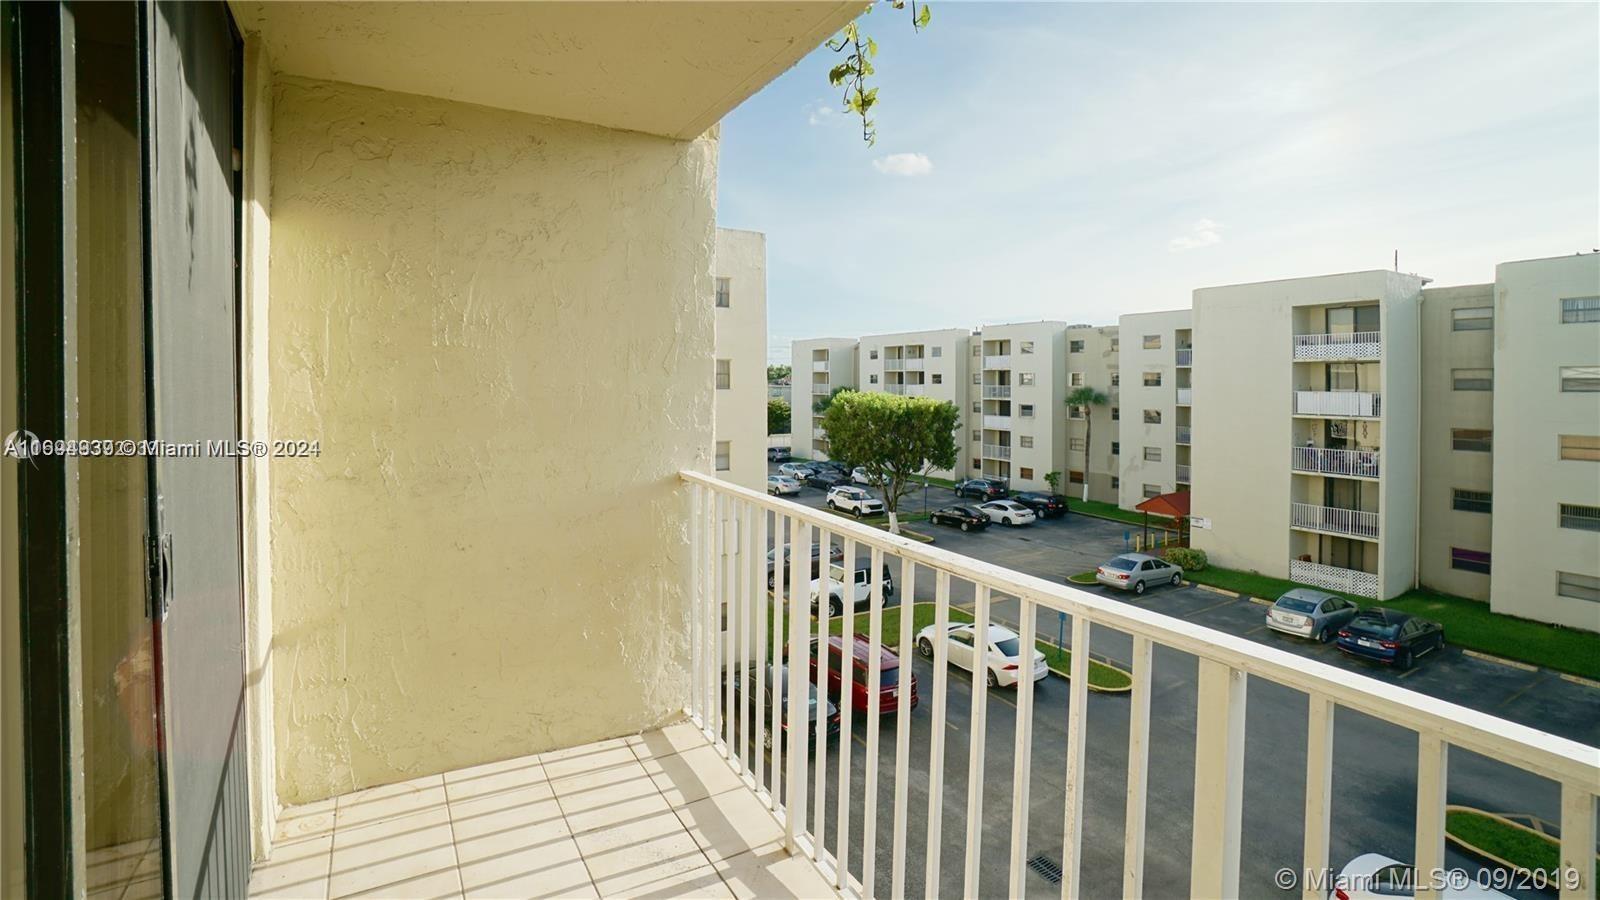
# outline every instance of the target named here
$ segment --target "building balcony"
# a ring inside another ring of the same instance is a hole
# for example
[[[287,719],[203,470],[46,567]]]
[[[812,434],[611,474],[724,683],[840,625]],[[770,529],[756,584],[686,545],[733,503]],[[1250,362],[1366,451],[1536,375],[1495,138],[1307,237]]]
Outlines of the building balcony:
[[[1181,484],[1192,484],[1191,473],[1191,465],[1187,464],[1176,464],[1175,469],[1176,481]]]
[[[900,358],[885,358],[883,361],[883,368],[887,371],[899,371],[906,368],[905,360]]]
[[[829,369],[829,362],[826,360],[813,360],[813,372],[827,372]]]
[[[1176,389],[1176,404],[1180,406],[1191,406],[1193,397],[1193,388],[1180,387]]]
[[[1336,334],[1306,334],[1293,336],[1293,357],[1296,361],[1377,360],[1382,359],[1382,346],[1381,333],[1374,331]]]
[[[1290,580],[1303,584],[1375,599],[1378,595],[1378,582],[1376,573],[1331,566],[1297,559],[1290,561]]]
[[[1296,472],[1367,479],[1379,479],[1380,456],[1377,450],[1360,450],[1307,447],[1292,447],[1291,452],[1291,469]]]
[[[1320,533],[1375,540],[1379,533],[1379,520],[1377,512],[1324,506],[1306,503],[1294,502],[1291,506],[1291,527]]]
[[[920,357],[908,357],[903,360],[903,368],[910,371],[920,371],[924,369],[924,359]]]
[[[983,368],[987,370],[1007,370],[1011,368],[1011,357],[1008,355],[983,356]]]
[[[1181,347],[1176,349],[1175,354],[1175,362],[1178,367],[1192,367],[1193,352],[1192,348]]]
[[[1005,430],[1009,431],[1012,427],[1012,417],[1009,415],[985,414],[982,417],[982,427],[986,429]]]
[[[1297,390],[1294,395],[1294,415],[1345,418],[1377,418],[1381,416],[1381,396],[1378,392]]]
[[[828,382],[812,382],[812,393],[815,395],[827,395],[830,391],[830,387]]]
[[[982,447],[982,455],[984,458],[997,459],[1011,459],[1011,447],[1008,445],[984,444]]]
[[[1179,445],[1187,445],[1191,444],[1192,434],[1192,430],[1191,426],[1180,426],[1175,427],[1175,442]]]
[[[888,384],[884,387],[888,393],[907,396],[925,396],[926,386],[922,384]]]
[[[984,385],[981,396],[985,399],[1009,399],[1013,393],[1010,385]]]

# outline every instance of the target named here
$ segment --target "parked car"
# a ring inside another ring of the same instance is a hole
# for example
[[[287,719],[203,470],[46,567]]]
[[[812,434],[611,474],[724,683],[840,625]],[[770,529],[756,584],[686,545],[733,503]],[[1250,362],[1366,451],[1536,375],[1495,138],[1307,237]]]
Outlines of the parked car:
[[[821,545],[813,541],[810,552],[811,562],[808,579],[816,579],[820,573],[819,561],[821,550]],[[770,591],[775,585],[775,559],[776,549],[767,553],[767,586]],[[834,545],[829,547],[829,556],[830,562],[839,563],[843,561],[843,550],[841,546]],[[786,584],[789,576],[788,563],[790,551],[786,545],[783,549],[783,575]]]
[[[1008,494],[1003,482],[991,479],[969,479],[960,482],[954,487],[954,492],[958,498],[971,498],[981,500],[989,500],[1003,498]]]
[[[857,466],[851,472],[851,482],[854,484],[875,487],[880,487],[878,481],[869,473],[865,467]]]
[[[930,521],[934,524],[948,525],[959,528],[963,531],[986,528],[991,524],[987,514],[977,507],[969,505],[953,505],[934,510],[930,515]]]
[[[1010,498],[1033,510],[1039,518],[1054,518],[1063,516],[1068,510],[1067,498],[1063,495],[1029,491],[1019,493]]]
[[[990,625],[985,646],[985,664],[987,684],[991,687],[1015,687],[1020,679],[1020,669],[1023,664],[1020,637],[1014,632],[999,625]],[[977,629],[973,623],[950,623],[943,637],[938,634],[936,625],[928,625],[918,633],[917,648],[925,658],[933,659],[935,651],[935,642],[942,639],[947,641],[947,655],[950,663],[970,672],[977,669]],[[1047,677],[1048,669],[1044,654],[1032,648],[1032,677],[1035,682]]]
[[[799,480],[803,480],[811,474],[814,470],[813,464],[802,462],[786,462],[779,466],[779,473]]]
[[[1006,525],[1028,525],[1036,521],[1037,516],[1033,510],[1013,500],[995,500],[982,504],[978,507],[991,521]]]
[[[848,485],[837,485],[828,491],[826,505],[833,510],[850,513],[858,518],[868,515],[882,514],[885,509],[884,503],[861,488]]]
[[[1367,853],[1356,857],[1346,864],[1335,878],[1330,895],[1333,900],[1393,900],[1393,898],[1414,896],[1417,877],[1413,866],[1376,853]],[[1434,895],[1444,900],[1491,900],[1496,897],[1510,900],[1509,895],[1490,889],[1463,873],[1445,878],[1440,890]]]
[[[789,721],[788,698],[789,692],[788,665],[767,665],[762,676],[758,677],[754,665],[735,670],[732,677],[735,702],[749,713],[760,716],[763,722],[771,723],[772,702],[779,702],[780,727],[784,735],[788,735]],[[815,683],[807,680],[808,696],[808,734],[813,734],[819,715],[826,716],[828,737],[836,736],[840,729],[840,715],[836,705],[824,698],[819,698]],[[773,735],[770,730],[764,731],[763,746],[770,750],[773,744]],[[815,743],[813,739],[807,741],[808,749]]]
[[[785,461],[791,459],[791,453],[790,448],[784,447],[778,447],[769,447],[767,453],[769,461]]]
[[[805,485],[825,490],[829,490],[837,485],[848,483],[848,476],[840,474],[837,470],[827,467],[815,469],[805,478]]]
[[[1408,669],[1417,658],[1444,646],[1445,636],[1442,624],[1405,613],[1380,607],[1373,607],[1362,611],[1338,631],[1337,647],[1345,653]]]
[[[848,595],[851,599],[851,610],[866,608],[870,603],[872,583],[870,565],[856,565],[851,583],[848,589],[845,583],[844,566],[834,563],[829,569],[828,598],[828,615],[841,616],[845,610],[844,598]],[[824,588],[822,576],[816,574],[810,584],[811,607],[814,613],[818,608],[818,600]],[[883,597],[887,600],[894,595],[894,582],[888,565],[884,564],[882,569],[883,587]]]
[[[1339,630],[1358,614],[1360,608],[1349,600],[1329,593],[1303,588],[1296,588],[1281,595],[1266,615],[1266,625],[1276,631],[1316,640],[1325,643],[1333,639]]]
[[[903,683],[900,657],[885,647],[880,647],[880,681],[877,690],[880,715],[897,712],[902,697],[908,698],[909,708],[915,710],[919,702],[916,675],[906,668],[909,684]],[[871,692],[867,684],[870,673],[871,646],[867,636],[854,635],[850,653],[852,667],[851,682],[852,710],[868,712]],[[829,635],[828,640],[828,696],[837,701],[842,692],[843,668],[845,655],[843,635]],[[809,654],[812,683],[816,682],[819,676],[816,660],[817,639],[813,637]]]
[[[1118,555],[1096,569],[1096,580],[1101,584],[1124,590],[1132,590],[1137,594],[1143,594],[1148,587],[1168,583],[1175,586],[1181,584],[1183,569],[1159,558],[1139,553]]]
[[[778,496],[800,494],[802,487],[801,483],[792,477],[781,475],[769,475],[767,481],[767,490],[770,495]]]

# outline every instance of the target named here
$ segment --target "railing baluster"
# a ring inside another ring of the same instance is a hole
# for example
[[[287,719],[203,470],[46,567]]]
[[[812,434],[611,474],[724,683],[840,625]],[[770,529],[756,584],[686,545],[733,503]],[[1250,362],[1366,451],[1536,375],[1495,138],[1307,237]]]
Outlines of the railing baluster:
[[[855,539],[845,539],[843,549],[841,597],[843,612],[840,625],[841,654],[839,711],[841,718],[839,751],[836,820],[835,887],[842,891],[849,882],[850,828],[850,806],[854,667],[853,656],[855,585],[854,581],[858,548]]]
[[[1329,864],[1329,839],[1331,816],[1331,796],[1333,761],[1334,704],[1326,697],[1314,694],[1309,696],[1305,802],[1304,807],[1304,842],[1303,873],[1320,873],[1326,871]],[[1325,893],[1324,887],[1305,877],[1302,884],[1303,900],[1323,900]]]
[[[722,712],[723,751],[725,758],[733,762],[737,757],[734,734],[734,719],[735,705],[732,676],[734,649],[733,641],[737,632],[735,623],[737,591],[736,562],[737,545],[734,525],[737,514],[733,497],[725,496],[721,508],[719,531],[721,544],[722,586],[719,608],[717,641],[721,663],[720,670],[725,697]]]
[[[818,564],[821,583],[814,604],[818,624],[816,654],[816,675],[814,679],[818,693],[818,715],[815,724],[815,772],[813,805],[815,812],[813,846],[818,859],[825,853],[826,817],[826,797],[828,750],[827,744],[829,723],[825,712],[831,679],[828,649],[830,627],[829,604],[835,583],[832,576],[831,556],[832,536],[825,528],[820,534]],[[839,589],[844,592],[847,588],[842,584]]]
[[[805,794],[808,760],[808,680],[805,660],[808,632],[806,604],[812,528],[797,517],[792,521],[788,645],[785,657],[788,667],[787,731],[789,739],[787,768],[789,801],[786,819],[786,843],[791,855],[797,851],[797,836],[805,834],[807,821]],[[817,852],[813,842],[813,853]]]
[[[924,893],[928,896],[938,896],[940,876],[942,805],[944,781],[944,748],[946,725],[945,719],[948,672],[948,643],[944,636],[948,633],[949,613],[949,574],[941,570],[936,572],[935,622],[933,645],[933,692],[930,710],[931,736],[929,775],[929,802]]]
[[[786,733],[781,726],[785,712],[777,697],[781,695],[776,673],[782,659],[782,652],[787,643],[786,578],[791,565],[785,553],[792,550],[794,520],[776,512],[773,516],[774,543],[773,594],[771,603],[770,648],[770,673],[765,669],[760,673],[754,696],[763,698],[757,707],[766,702],[770,718],[769,729],[771,748],[771,793],[775,809],[792,804],[793,796],[786,791],[784,760],[784,738]],[[793,845],[791,840],[787,845],[792,853]]]
[[[898,703],[896,715],[896,760],[894,822],[890,898],[905,897],[905,859],[907,846],[910,733],[910,706],[915,680],[912,645],[915,598],[915,581],[916,563],[902,556],[901,567],[899,613],[899,642],[898,655],[901,661],[898,685]]]
[[[753,520],[757,513],[757,508],[747,501],[739,505],[739,614],[739,647],[735,670],[742,678],[747,671],[751,655],[751,622],[757,585],[753,543],[754,533]],[[737,714],[740,765],[740,774],[751,772],[750,745],[751,732],[749,711],[741,705],[735,692],[735,705],[732,709]]]
[[[1088,664],[1090,657],[1090,622],[1080,613],[1073,616],[1069,678],[1069,696],[1065,801],[1063,829],[1062,872],[1062,898],[1074,898],[1081,895],[1082,820],[1086,788],[1085,759],[1088,694]]]
[[[985,757],[988,674],[988,635],[990,615],[991,589],[980,582],[975,589],[974,618],[974,639],[972,649],[972,693],[970,723],[966,852],[963,896],[978,897],[981,857],[982,814]]]
[[[866,683],[867,699],[867,723],[862,855],[862,896],[874,897],[877,852],[876,835],[878,768],[881,705],[882,669],[883,553],[880,548],[874,547],[870,551],[871,581],[868,636],[869,658]]]
[[[1439,735],[1421,732],[1418,736],[1417,802],[1415,834],[1415,870],[1418,875],[1413,896],[1419,900],[1438,897],[1432,873],[1442,872],[1445,864],[1445,810],[1448,773],[1448,744]]]
[[[1029,805],[1034,681],[1032,654],[1036,645],[1037,609],[1025,596],[1019,599],[1020,646],[1022,658],[1019,662],[1019,679],[1017,693],[1017,718],[1015,732],[1012,818],[1009,877],[1009,898],[1022,898],[1025,894],[1025,866],[1029,820]]]
[[[1596,896],[1595,871],[1596,837],[1596,800],[1594,783],[1565,782],[1561,786],[1561,828],[1559,886],[1561,900],[1593,900]]]
[[[1238,897],[1247,675],[1221,662],[1202,658],[1199,662],[1190,894],[1197,897]]]
[[[1133,900],[1142,897],[1145,848],[1149,746],[1149,725],[1153,676],[1153,642],[1148,638],[1136,635],[1133,640],[1131,663],[1132,681],[1130,699],[1129,739],[1124,846],[1123,897]]]
[[[768,618],[769,607],[765,587],[764,561],[769,548],[768,522],[771,514],[764,508],[758,508],[755,524],[754,543],[755,550],[751,563],[751,584],[753,595],[755,643],[754,667],[744,667],[742,674],[745,697],[742,701],[741,712],[752,717],[753,733],[751,739],[754,769],[753,778],[758,794],[765,790],[768,809],[775,808],[776,792],[766,785],[766,763],[764,747],[766,742],[765,717],[760,703],[751,699],[761,694],[751,692],[762,684],[767,661],[770,630]]]
[[[701,562],[704,530],[700,514],[705,490],[699,484],[691,483],[688,487],[689,574],[690,580],[688,595],[689,614],[690,684],[689,702],[691,719],[698,727],[704,727],[701,681],[702,656],[700,620],[704,604]]]

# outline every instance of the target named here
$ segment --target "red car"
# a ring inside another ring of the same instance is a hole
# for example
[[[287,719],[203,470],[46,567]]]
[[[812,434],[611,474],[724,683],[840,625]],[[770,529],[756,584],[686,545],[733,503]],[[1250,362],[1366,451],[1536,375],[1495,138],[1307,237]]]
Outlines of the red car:
[[[919,700],[915,675],[908,670],[910,681],[909,686],[902,686],[900,676],[901,663],[898,656],[885,647],[880,647],[881,661],[881,681],[879,689],[879,715],[898,711],[901,697],[908,690],[911,711],[916,708]],[[864,712],[868,710],[869,694],[867,685],[871,647],[866,635],[854,635],[852,645],[853,672],[851,676],[852,706],[854,710]],[[844,639],[839,635],[829,635],[828,697],[839,698],[842,686],[842,670]],[[813,684],[817,679],[816,638],[812,639],[808,654]]]

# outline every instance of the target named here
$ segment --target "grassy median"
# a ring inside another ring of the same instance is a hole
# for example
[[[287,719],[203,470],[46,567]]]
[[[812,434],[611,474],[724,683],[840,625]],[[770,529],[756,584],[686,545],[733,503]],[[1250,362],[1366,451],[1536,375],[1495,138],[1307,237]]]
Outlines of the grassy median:
[[[1069,496],[1068,505],[1069,512],[1110,520],[1137,526],[1144,525],[1145,517],[1144,512],[1125,510],[1112,503],[1091,500],[1087,501]],[[1176,524],[1169,518],[1153,514],[1148,517],[1152,531],[1161,528],[1176,529]]]
[[[1446,814],[1446,833],[1454,841],[1481,855],[1491,856],[1515,868],[1532,872],[1543,871],[1555,879],[1561,864],[1559,846],[1555,839],[1529,828],[1474,810],[1450,809]],[[1600,880],[1600,861],[1593,876]]]

